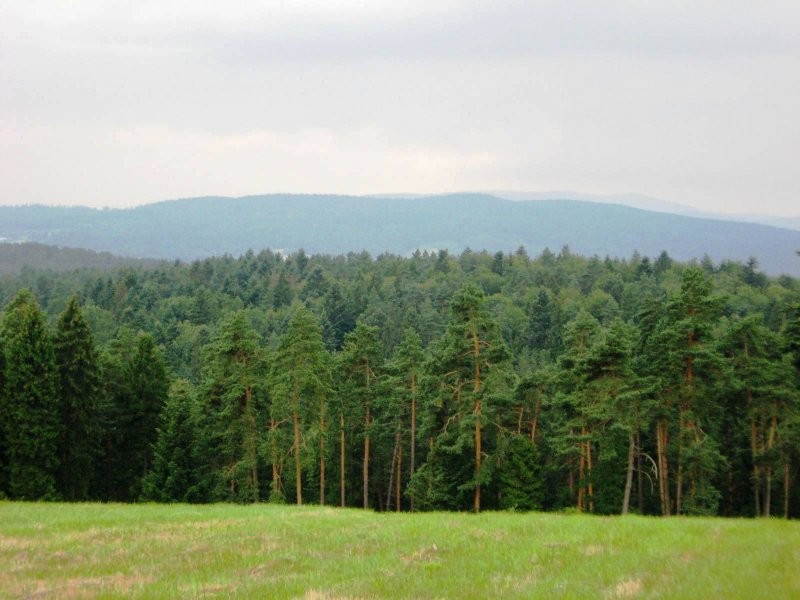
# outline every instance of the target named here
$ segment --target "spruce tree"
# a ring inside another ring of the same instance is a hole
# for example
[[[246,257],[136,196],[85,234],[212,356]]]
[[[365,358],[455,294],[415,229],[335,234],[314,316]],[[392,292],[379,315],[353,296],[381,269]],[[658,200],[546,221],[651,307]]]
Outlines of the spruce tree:
[[[76,297],[73,296],[59,318],[54,338],[55,357],[58,371],[58,392],[60,397],[62,430],[59,442],[60,454],[60,467],[58,477],[58,487],[64,499],[70,501],[89,499],[90,485],[94,478],[94,467],[100,453],[99,390],[100,385],[98,359],[92,334],[84,318]]]
[[[130,486],[130,498],[137,498],[141,491],[141,481],[151,466],[153,453],[152,446],[156,440],[159,415],[166,401],[169,386],[169,382],[163,357],[151,336],[144,334],[137,338],[136,351],[126,371],[129,387],[131,404],[128,409],[126,423],[127,441],[125,451],[133,471]]]
[[[5,357],[3,404],[3,425],[5,437],[9,497],[21,500],[51,500],[58,498],[56,481],[59,463],[58,441],[61,434],[60,409],[56,386],[57,377],[52,340],[45,323],[44,315],[30,292],[22,289],[6,309],[2,327],[3,346]]]
[[[202,469],[197,458],[197,448],[195,414],[195,391],[187,380],[176,380],[171,384],[166,402],[160,415],[156,441],[153,447],[153,459],[152,466],[142,482],[142,499],[160,502],[198,502],[206,499],[199,485],[198,476]]]
[[[541,464],[538,450],[535,443],[525,435],[514,433],[500,437],[498,451],[497,478],[500,491],[499,508],[527,511],[541,509],[543,497],[543,488],[541,476]]]

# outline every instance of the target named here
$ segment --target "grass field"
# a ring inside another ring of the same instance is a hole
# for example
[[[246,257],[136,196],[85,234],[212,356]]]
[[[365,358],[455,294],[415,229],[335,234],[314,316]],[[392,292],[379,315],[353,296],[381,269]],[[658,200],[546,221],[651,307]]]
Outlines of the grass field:
[[[387,514],[319,507],[146,505],[0,503],[0,598],[71,598],[118,597],[161,598],[229,597],[326,599],[339,598],[800,598],[800,523],[775,520],[741,520],[490,513],[478,514]]]

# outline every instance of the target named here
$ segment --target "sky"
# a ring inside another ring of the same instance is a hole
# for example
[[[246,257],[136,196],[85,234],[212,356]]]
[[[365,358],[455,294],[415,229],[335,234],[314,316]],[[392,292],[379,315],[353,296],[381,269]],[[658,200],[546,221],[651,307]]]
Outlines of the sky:
[[[800,3],[795,0],[543,1],[364,0],[204,2],[200,0],[0,1],[0,205],[43,204],[124,207],[180,197],[274,193],[392,194],[496,190],[526,191],[571,190],[589,194],[643,194],[709,211],[800,216]]]

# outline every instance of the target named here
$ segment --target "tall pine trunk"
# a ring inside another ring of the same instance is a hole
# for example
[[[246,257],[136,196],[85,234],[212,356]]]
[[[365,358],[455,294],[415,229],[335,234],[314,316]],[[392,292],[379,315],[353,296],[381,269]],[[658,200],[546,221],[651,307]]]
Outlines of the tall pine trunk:
[[[293,413],[293,420],[294,438],[293,445],[295,457],[296,496],[296,505],[302,505],[302,479],[300,453],[300,438],[299,415],[296,409]]]
[[[400,431],[398,431],[397,436],[398,436],[397,451],[397,467],[396,490],[396,511],[401,512],[401,496],[402,464],[402,459],[403,449],[402,447]]]
[[[771,513],[772,469],[772,464],[768,464],[765,469],[766,475],[765,480],[764,509],[764,516],[769,517]],[[767,450],[770,456],[775,445],[777,434],[777,403],[773,402],[771,415],[770,426],[767,443]]]
[[[409,477],[413,477],[416,463],[415,460],[416,433],[416,397],[417,389],[416,374],[412,374],[411,385],[412,394],[411,407],[411,420],[410,443],[410,454]],[[410,510],[414,512],[414,500],[412,495],[410,502]]]
[[[628,458],[627,462],[626,479],[623,497],[623,501],[621,514],[628,514],[633,479],[633,475],[635,452],[635,438],[632,429],[629,433]]]
[[[663,418],[658,420],[656,433],[657,441],[657,457],[658,469],[659,493],[662,515],[666,516],[670,516],[671,512],[671,504],[669,492],[669,480],[667,451],[668,437],[668,422]]]
[[[363,508],[368,508],[369,492],[369,471],[370,449],[370,444],[371,440],[369,432],[371,417],[370,407],[368,403],[366,410],[365,419],[365,427],[366,431],[364,441],[363,479]]]
[[[585,500],[585,451],[584,442],[582,439],[579,445],[579,458],[578,481],[577,512],[584,512]],[[585,435],[585,426],[581,431],[582,435]]]
[[[758,439],[755,418],[751,414],[750,423],[750,429],[751,455],[753,463],[753,480],[754,502],[754,514],[757,516],[761,514],[760,493],[761,482],[760,469],[758,465]],[[748,389],[748,404],[752,404],[752,392]]]
[[[345,455],[346,445],[344,419],[344,415],[342,411],[340,414],[340,506],[344,508],[346,504],[345,483]]]
[[[325,425],[325,399],[320,399],[320,430],[319,434],[320,438],[320,470],[319,474],[320,486],[320,505],[325,505]]]
[[[787,519],[789,518],[789,507],[790,485],[790,463],[788,457],[784,463],[784,518]]]
[[[392,497],[394,490],[394,484],[395,470],[397,461],[398,443],[398,437],[396,434],[395,443],[392,453],[392,458],[387,488],[386,503],[386,511],[390,509]]]
[[[587,451],[587,463],[588,471],[587,469],[588,487],[589,509],[590,514],[594,512],[594,491],[592,475],[592,453],[591,440],[587,439],[586,443]]]
[[[277,422],[275,418],[271,416],[270,421],[270,449],[272,468],[272,494],[276,495],[281,492],[280,485],[276,438]]]
[[[259,486],[258,475],[257,452],[257,440],[256,421],[254,411],[252,404],[252,388],[248,385],[245,389],[246,431],[246,438],[245,442],[247,459],[250,464],[250,470],[249,483],[251,487],[250,492],[254,503],[259,502]]]
[[[641,437],[640,432],[637,428],[636,435],[636,460],[637,482],[637,496],[638,510],[639,514],[643,514],[644,510],[643,477],[643,474],[641,462],[642,457],[641,446]]]
[[[482,425],[481,421],[482,415],[482,409],[480,397],[481,388],[480,353],[480,341],[477,334],[477,330],[472,332],[473,342],[474,380],[473,392],[476,394],[475,411],[475,473],[476,483],[474,497],[474,510],[476,513],[480,512],[481,493],[480,476],[482,453]]]

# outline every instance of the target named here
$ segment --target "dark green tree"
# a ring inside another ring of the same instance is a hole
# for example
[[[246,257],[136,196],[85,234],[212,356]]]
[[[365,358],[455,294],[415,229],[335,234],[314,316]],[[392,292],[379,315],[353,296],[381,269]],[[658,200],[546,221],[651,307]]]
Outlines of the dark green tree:
[[[528,436],[515,433],[501,437],[497,453],[498,457],[496,470],[499,489],[499,507],[503,509],[509,509],[526,511],[531,510],[540,510],[542,506],[543,495],[540,458],[536,444]]]
[[[160,415],[156,441],[153,447],[153,457],[152,466],[142,482],[142,499],[158,502],[198,502],[206,499],[199,486],[198,475],[203,471],[197,456],[195,402],[195,391],[187,380],[175,380],[170,387],[167,400]]]
[[[340,374],[342,381],[340,392],[344,394],[343,402],[352,407],[357,407],[362,416],[361,434],[363,439],[362,468],[363,508],[369,508],[370,486],[370,461],[373,450],[371,446],[373,431],[373,407],[378,389],[377,384],[380,372],[380,347],[378,341],[378,329],[359,320],[354,330],[346,335],[339,363]]]
[[[90,494],[90,485],[94,478],[94,467],[100,455],[100,438],[101,432],[99,408],[100,378],[98,358],[92,334],[84,318],[76,296],[73,296],[59,318],[54,338],[55,358],[58,372],[57,387],[60,398],[61,435],[59,440],[60,464],[58,475],[58,487],[63,499],[70,501],[87,500]]]
[[[390,407],[391,419],[395,424],[395,440],[392,464],[396,467],[392,470],[396,483],[395,506],[398,511],[401,506],[401,490],[403,478],[402,463],[404,439],[408,438],[409,456],[408,478],[413,477],[417,464],[417,456],[416,452],[419,403],[422,377],[424,377],[425,355],[420,337],[416,330],[409,328],[404,332],[404,336],[387,365]],[[411,502],[411,510],[415,510],[412,497]]]
[[[304,306],[296,305],[287,330],[272,357],[270,368],[270,381],[272,392],[272,405],[283,409],[277,409],[272,413],[285,412],[293,424],[292,449],[295,465],[295,502],[302,505],[302,459],[301,455],[302,437],[301,431],[308,429],[312,415],[316,412],[317,420],[317,433],[320,442],[319,459],[320,504],[324,504],[325,492],[325,439],[327,428],[326,418],[327,414],[326,400],[331,388],[329,356],[322,337],[322,330],[315,316]]]
[[[433,451],[429,457],[429,473],[439,468],[441,476],[452,477],[453,473],[444,474],[434,460],[437,456],[461,454],[465,451],[471,451],[473,456],[471,477],[458,482],[457,487],[461,492],[472,491],[472,509],[478,513],[481,508],[481,489],[491,481],[490,461],[485,460],[494,449],[485,444],[484,430],[488,422],[496,422],[498,414],[509,403],[513,384],[513,373],[510,368],[510,354],[486,308],[483,293],[472,285],[465,285],[453,298],[450,309],[450,320],[446,332],[435,346],[432,365],[434,377],[438,380],[439,396],[435,408],[438,429]]]
[[[256,334],[243,311],[236,311],[222,322],[206,351],[205,366],[202,378],[201,397],[203,412],[204,436],[209,437],[207,450],[212,473],[216,481],[215,498],[240,502],[258,502],[261,497],[259,477],[259,449],[266,404],[261,385],[265,374],[264,362]]]
[[[583,309],[565,326],[564,335],[565,352],[559,359],[561,385],[564,391],[563,402],[563,409],[567,418],[563,422],[561,449],[568,461],[571,472],[576,458],[578,464],[576,509],[580,512],[585,511],[594,512],[594,482],[593,471],[596,461],[596,445],[598,432],[601,422],[601,409],[594,394],[588,388],[588,377],[586,363],[589,353],[600,331],[600,325],[596,319]]]
[[[650,340],[650,346],[647,353],[651,372],[656,378],[661,404],[657,421],[657,451],[659,458],[659,480],[662,485],[668,485],[669,424],[674,426],[677,438],[674,445],[675,478],[674,509],[676,513],[707,513],[716,511],[720,494],[714,483],[714,478],[721,464],[717,441],[710,431],[717,422],[718,410],[713,394],[715,382],[720,377],[721,363],[712,334],[712,328],[721,311],[723,298],[713,295],[711,282],[703,270],[692,266],[683,272],[680,287],[667,302],[663,315]],[[662,509],[665,515],[671,513],[670,494],[662,487]]]
[[[52,500],[57,498],[57,477],[59,462],[58,442],[61,434],[60,407],[56,386],[57,377],[52,340],[46,326],[44,315],[30,292],[24,289],[14,297],[6,309],[2,325],[3,349],[5,353],[2,401],[3,426],[6,448],[8,496],[14,499],[25,500]]]
[[[159,415],[167,398],[169,383],[162,354],[149,334],[138,335],[135,352],[126,373],[130,394],[130,403],[127,409],[125,454],[133,470],[130,491],[131,498],[137,498],[141,492],[141,480],[150,468],[153,454],[152,447],[156,440]]]
[[[647,420],[642,404],[631,362],[632,347],[635,330],[618,319],[602,329],[578,367],[585,397],[587,417],[599,425],[599,460],[613,461],[616,456],[615,439],[618,430],[627,438],[627,459],[625,463],[625,483],[621,504],[621,514],[627,514],[629,510],[636,459],[637,440]],[[605,479],[607,489],[615,486],[607,475]]]

